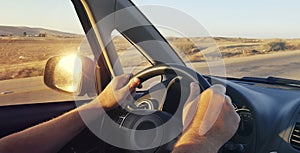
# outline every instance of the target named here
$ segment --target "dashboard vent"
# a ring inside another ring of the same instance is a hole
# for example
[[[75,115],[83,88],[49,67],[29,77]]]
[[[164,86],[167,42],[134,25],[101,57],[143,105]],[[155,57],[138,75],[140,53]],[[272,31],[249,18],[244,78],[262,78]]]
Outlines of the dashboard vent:
[[[298,150],[300,150],[300,122],[297,122],[294,128],[290,139],[290,143],[292,146],[293,147]]]

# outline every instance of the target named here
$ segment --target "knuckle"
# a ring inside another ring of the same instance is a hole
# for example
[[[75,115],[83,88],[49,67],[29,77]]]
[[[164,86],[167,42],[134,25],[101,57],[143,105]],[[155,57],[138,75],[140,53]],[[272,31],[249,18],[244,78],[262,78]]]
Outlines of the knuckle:
[[[239,115],[237,114],[236,113],[234,118],[237,123],[239,123],[241,119]]]

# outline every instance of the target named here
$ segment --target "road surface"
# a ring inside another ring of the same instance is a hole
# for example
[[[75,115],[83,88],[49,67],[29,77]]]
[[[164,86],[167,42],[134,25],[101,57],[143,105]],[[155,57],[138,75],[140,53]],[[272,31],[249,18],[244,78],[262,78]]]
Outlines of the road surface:
[[[253,56],[246,57],[230,58],[223,60],[225,61],[213,62],[208,64],[202,63],[193,63],[192,65],[195,69],[204,74],[227,76],[232,77],[241,77],[245,76],[262,77],[273,76],[293,79],[300,80],[300,51],[290,51],[288,52],[281,52],[270,54],[265,54]],[[208,65],[212,65],[209,67],[208,69]]]
[[[71,100],[75,98],[72,94],[68,94],[56,91],[49,88],[44,85],[43,81],[43,77],[31,77],[33,78],[16,79],[10,80],[0,81],[0,106],[7,105],[15,104],[32,103],[48,102],[55,101],[60,101]]]
[[[259,77],[274,76],[291,78],[300,80],[300,51],[291,51],[287,52],[281,52],[272,54],[258,55],[250,57],[229,58],[221,62],[199,63],[193,63],[192,65],[195,69],[204,74],[240,77],[247,76],[255,76]],[[63,93],[52,90],[46,87],[43,82],[43,77],[32,77],[34,78],[16,79],[12,80],[0,81],[0,105],[22,104],[25,103],[35,103],[57,101],[71,100],[75,97],[72,95]],[[208,69],[208,64],[210,66]]]

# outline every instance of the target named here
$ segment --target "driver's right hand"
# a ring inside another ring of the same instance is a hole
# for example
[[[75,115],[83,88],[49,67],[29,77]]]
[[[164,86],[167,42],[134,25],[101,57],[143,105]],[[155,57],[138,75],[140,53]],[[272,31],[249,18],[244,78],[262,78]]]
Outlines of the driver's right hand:
[[[197,145],[203,143],[202,141],[205,141],[206,147],[216,147],[214,148],[210,148],[210,150],[217,150],[229,140],[235,133],[237,131],[240,119],[239,115],[236,113],[231,101],[230,97],[225,95],[226,89],[223,85],[215,85],[206,90],[199,96],[200,90],[199,85],[195,83],[191,83],[191,90],[190,95],[186,104],[184,108],[183,115],[183,121],[185,129],[182,136],[177,143],[176,146],[187,145]]]

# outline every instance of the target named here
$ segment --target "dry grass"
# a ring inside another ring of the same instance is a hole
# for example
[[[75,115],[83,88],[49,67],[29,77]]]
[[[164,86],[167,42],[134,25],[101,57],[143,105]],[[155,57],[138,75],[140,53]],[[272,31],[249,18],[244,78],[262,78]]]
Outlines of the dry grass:
[[[233,38],[225,38],[220,37],[216,38],[195,38],[185,39],[187,38],[168,39],[171,45],[178,51],[182,52],[187,56],[189,61],[194,62],[199,62],[216,58],[227,58],[236,57],[251,56],[261,54],[265,54],[277,52],[281,51],[285,51],[300,50],[300,39],[255,39]]]
[[[50,57],[60,55],[64,55],[76,52],[81,42],[81,38],[47,38],[25,37],[0,37],[0,80],[4,80],[16,78],[30,77],[35,76],[39,76],[43,75],[44,68],[46,62]]]

